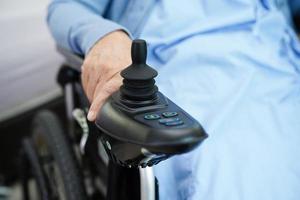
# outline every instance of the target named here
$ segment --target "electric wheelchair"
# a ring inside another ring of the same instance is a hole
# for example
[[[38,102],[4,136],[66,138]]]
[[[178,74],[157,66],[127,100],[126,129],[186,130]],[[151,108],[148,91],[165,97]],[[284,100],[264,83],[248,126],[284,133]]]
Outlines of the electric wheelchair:
[[[208,136],[200,124],[187,113],[160,92],[155,84],[154,78],[158,73],[146,64],[147,47],[145,40],[134,40],[132,44],[132,64],[121,72],[123,79],[123,84],[118,91],[111,95],[100,110],[95,123],[87,122],[86,115],[89,107],[89,103],[80,84],[80,68],[82,64],[83,58],[58,46],[58,51],[66,57],[66,62],[61,68],[57,76],[57,81],[63,89],[65,103],[66,123],[62,121],[50,111],[44,110],[37,113],[32,123],[32,134],[23,140],[21,171],[24,199],[65,199],[69,200],[94,199],[121,200],[158,200],[158,184],[151,167],[172,156],[190,151],[200,144]]]

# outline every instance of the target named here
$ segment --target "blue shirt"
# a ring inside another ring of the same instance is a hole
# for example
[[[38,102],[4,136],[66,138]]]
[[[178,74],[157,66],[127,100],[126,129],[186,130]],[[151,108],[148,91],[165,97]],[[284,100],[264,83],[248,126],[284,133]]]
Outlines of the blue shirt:
[[[159,76],[157,80],[160,90],[189,112],[202,123],[209,134],[209,138],[198,148],[194,151],[184,155],[175,157],[162,163],[155,168],[156,175],[160,183],[160,195],[162,200],[190,199],[197,200],[201,199],[218,200],[223,199],[242,200],[295,200],[300,198],[300,117],[300,53],[299,42],[295,35],[290,22],[290,14],[285,4],[277,7],[273,1],[266,4],[244,0],[240,3],[232,4],[225,0],[220,1],[212,0],[203,2],[195,0],[186,5],[180,5],[180,0],[163,0],[158,3],[151,14],[141,36],[149,42],[149,53],[148,62],[159,70]],[[223,9],[216,10],[218,6]]]
[[[156,0],[139,31],[122,21],[120,25],[103,19],[95,14],[91,15],[101,3],[96,1],[85,1],[85,7],[78,3],[71,10],[66,9],[71,1],[53,6],[50,10],[49,20],[51,29],[58,41],[77,52],[86,53],[91,45],[104,34],[115,29],[125,29],[134,36],[146,39],[149,44],[148,63],[159,71],[157,82],[161,91],[199,120],[209,134],[209,138],[198,148],[189,153],[171,158],[155,167],[155,173],[159,181],[160,200],[193,199],[220,200],[224,199],[237,200],[298,200],[300,196],[300,59],[300,45],[293,28],[291,17],[291,10],[296,11],[299,7],[300,1],[270,0],[255,1],[251,0],[192,0],[183,2],[179,0]],[[77,6],[88,9],[79,16],[84,19],[86,23],[75,23],[81,20],[76,18],[72,10],[79,11]],[[128,7],[134,11],[137,5],[130,2]],[[119,22],[118,17],[113,18],[111,13],[107,15]],[[60,18],[60,24],[55,20]],[[62,4],[65,9],[60,10]],[[62,10],[69,10],[63,14]]]

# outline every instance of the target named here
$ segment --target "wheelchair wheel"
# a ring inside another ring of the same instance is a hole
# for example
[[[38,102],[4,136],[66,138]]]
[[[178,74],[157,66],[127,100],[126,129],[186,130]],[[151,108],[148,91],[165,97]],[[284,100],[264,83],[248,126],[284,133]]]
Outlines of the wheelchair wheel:
[[[34,119],[32,126],[32,139],[41,163],[43,171],[44,171],[48,185],[50,191],[51,197],[50,199],[65,200],[82,200],[87,199],[85,189],[83,182],[82,176],[71,145],[63,131],[62,127],[59,122],[57,118],[54,114],[49,111],[43,111],[38,113]]]
[[[22,183],[23,195],[23,199],[26,200],[36,199],[45,200],[49,200],[50,198],[50,193],[47,182],[45,178],[46,177],[44,172],[42,168],[35,148],[31,139],[32,138],[25,138],[22,142],[22,146],[20,168],[21,172],[20,176]],[[32,175],[33,179],[29,179]]]

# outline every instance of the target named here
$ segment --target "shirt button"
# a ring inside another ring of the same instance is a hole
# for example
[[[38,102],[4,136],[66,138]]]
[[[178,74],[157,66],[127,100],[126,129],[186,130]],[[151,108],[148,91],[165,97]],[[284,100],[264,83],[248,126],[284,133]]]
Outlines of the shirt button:
[[[145,115],[144,118],[144,119],[149,120],[155,120],[160,118],[161,117],[157,114],[147,114],[149,115]]]
[[[178,115],[178,113],[176,112],[165,112],[161,114],[163,115],[163,116],[167,118],[172,117],[174,117]]]

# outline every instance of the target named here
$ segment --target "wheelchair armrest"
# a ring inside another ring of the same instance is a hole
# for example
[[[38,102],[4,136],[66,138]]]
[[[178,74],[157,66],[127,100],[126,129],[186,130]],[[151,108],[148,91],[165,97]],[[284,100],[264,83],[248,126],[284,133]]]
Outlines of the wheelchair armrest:
[[[70,67],[80,72],[81,71],[81,67],[83,63],[83,56],[78,54],[76,54],[67,49],[60,46],[57,46],[57,48],[58,52],[62,54],[65,58],[66,60],[66,64]]]
[[[118,91],[114,92],[106,101],[102,108],[98,111],[95,123],[98,128],[103,134],[101,134],[101,141],[108,154],[112,161],[122,166],[131,167],[140,167],[152,166],[172,156],[188,152],[200,145],[207,135],[200,123],[165,96],[159,92],[154,79],[157,76],[158,72],[146,64],[147,46],[145,40],[134,40],[131,47],[132,59],[132,64],[125,69],[120,73],[123,78],[123,84]],[[65,56],[68,66],[80,72],[83,58],[65,49],[58,46],[58,51]],[[62,77],[62,83],[66,77]]]

